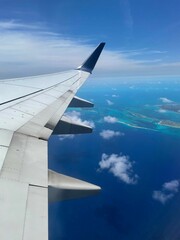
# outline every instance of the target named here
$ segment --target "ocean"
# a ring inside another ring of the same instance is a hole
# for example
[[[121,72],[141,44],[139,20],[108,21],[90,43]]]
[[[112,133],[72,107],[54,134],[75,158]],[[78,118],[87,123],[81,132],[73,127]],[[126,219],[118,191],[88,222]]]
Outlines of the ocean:
[[[101,186],[101,193],[91,197],[49,204],[49,240],[60,239],[64,240],[83,239],[89,240],[94,239],[149,240],[180,239],[180,196],[179,192],[180,168],[180,112],[172,110],[165,110],[164,108],[180,104],[180,79],[172,79],[156,79],[140,81],[122,79],[118,81],[90,81],[78,92],[78,96],[93,101],[96,106],[92,109],[67,109],[82,121],[86,120],[95,125],[92,134],[69,136],[65,138],[58,136],[51,137],[49,141],[49,168],[61,173]],[[101,164],[104,160],[107,166]]]

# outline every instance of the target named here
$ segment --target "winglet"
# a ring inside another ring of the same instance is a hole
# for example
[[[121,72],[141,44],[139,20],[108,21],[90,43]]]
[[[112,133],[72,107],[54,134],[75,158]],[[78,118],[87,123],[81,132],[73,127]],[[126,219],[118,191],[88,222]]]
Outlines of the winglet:
[[[100,43],[96,49],[94,51],[82,65],[77,68],[77,70],[80,70],[85,71],[91,73],[92,73],[92,69],[93,70],[100,55],[105,45],[105,43],[103,42],[101,43]]]

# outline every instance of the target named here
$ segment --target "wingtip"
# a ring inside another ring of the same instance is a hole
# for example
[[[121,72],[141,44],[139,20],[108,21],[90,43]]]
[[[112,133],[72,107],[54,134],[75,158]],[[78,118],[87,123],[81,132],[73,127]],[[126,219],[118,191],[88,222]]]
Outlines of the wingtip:
[[[98,45],[103,45],[103,47],[104,47],[106,43],[104,42],[102,42]]]
[[[96,64],[103,49],[105,45],[105,42],[101,42],[93,52],[82,65],[77,68],[77,70],[80,70],[85,71],[91,73],[92,73],[93,70]]]

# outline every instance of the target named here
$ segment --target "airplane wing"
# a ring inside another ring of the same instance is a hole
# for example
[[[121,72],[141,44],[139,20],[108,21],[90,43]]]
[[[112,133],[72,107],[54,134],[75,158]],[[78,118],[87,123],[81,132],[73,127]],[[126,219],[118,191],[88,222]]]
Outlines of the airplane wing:
[[[48,201],[55,201],[73,198],[90,195],[96,193],[100,188],[94,185],[66,176],[57,173],[48,169],[47,148],[47,141],[52,134],[70,134],[91,132],[91,128],[73,123],[72,120],[63,115],[68,106],[73,107],[91,107],[93,104],[75,96],[77,91],[88,77],[91,73],[100,55],[105,43],[101,43],[84,63],[75,70],[59,73],[29,77],[4,80],[0,80],[0,240],[48,240]]]

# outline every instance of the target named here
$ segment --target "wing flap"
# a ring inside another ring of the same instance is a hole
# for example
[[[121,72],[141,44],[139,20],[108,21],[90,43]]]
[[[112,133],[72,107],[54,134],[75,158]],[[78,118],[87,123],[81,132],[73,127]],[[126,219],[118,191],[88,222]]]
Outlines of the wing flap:
[[[0,179],[0,215],[1,213],[0,222],[0,239],[3,240],[7,239],[20,240],[38,240],[40,239],[47,240],[48,238],[48,192],[47,188],[31,186],[25,183]]]
[[[48,240],[48,193],[47,188],[38,187],[34,186],[29,186],[28,198],[27,203],[27,208],[25,221],[24,228],[24,235],[23,240],[38,240],[42,239],[44,240]]]
[[[48,239],[48,189],[48,185],[47,142],[36,138],[17,133],[14,133],[9,147],[4,147],[9,150],[7,151],[3,165],[0,174],[0,239],[4,240],[14,239],[12,240],[44,239]]]
[[[2,167],[7,153],[8,149],[8,147],[4,146],[0,146],[0,171]]]
[[[0,146],[4,146],[8,147],[10,144],[13,134],[13,132],[12,131],[8,131],[4,129],[0,129]]]
[[[0,179],[7,179],[27,183],[35,185],[47,187],[48,177],[47,154],[47,142],[36,138],[17,133],[15,133],[12,139],[11,144],[6,155],[5,160],[0,173]]]
[[[28,192],[28,184],[2,179],[0,179],[0,233],[0,239],[3,240],[10,240],[8,239],[18,240],[23,239],[24,221],[25,219],[26,207]]]

